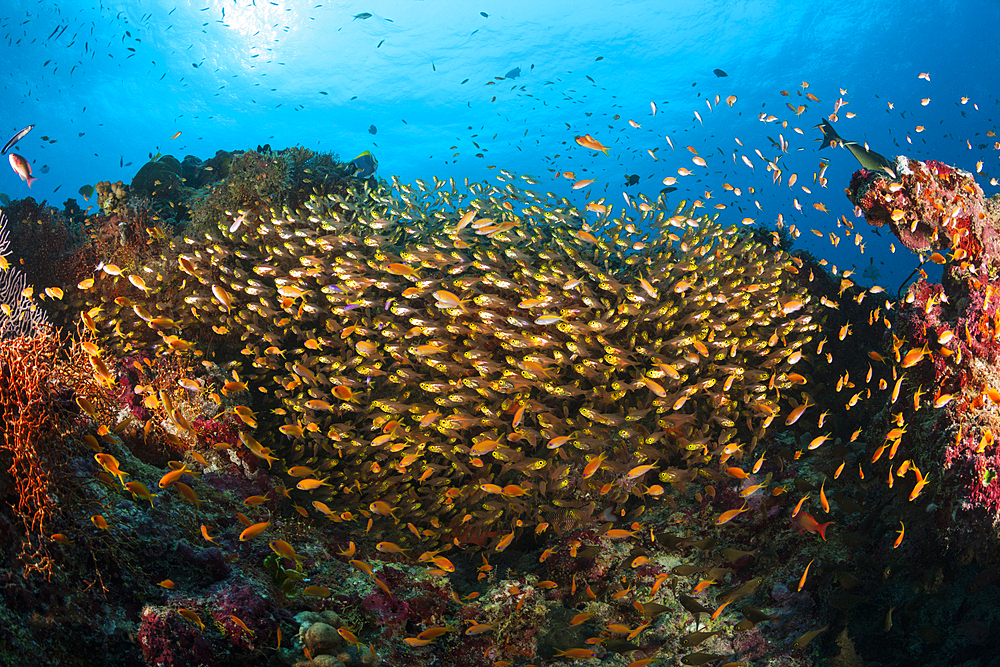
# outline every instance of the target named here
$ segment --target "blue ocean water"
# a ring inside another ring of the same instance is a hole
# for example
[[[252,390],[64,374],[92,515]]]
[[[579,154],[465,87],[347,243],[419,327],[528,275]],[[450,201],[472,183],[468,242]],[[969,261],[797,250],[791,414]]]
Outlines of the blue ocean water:
[[[30,195],[57,205],[97,180],[128,180],[156,153],[210,157],[218,150],[303,146],[337,153],[346,161],[368,149],[378,158],[380,177],[490,179],[502,168],[537,178],[538,189],[572,197],[582,205],[599,199],[624,208],[623,192],[656,198],[665,177],[678,177],[669,199],[725,204],[724,219],[773,225],[779,216],[803,232],[797,243],[843,268],[853,267],[893,290],[919,261],[903,248],[891,255],[889,238],[863,229],[864,257],[848,237],[835,249],[828,239],[840,216],[855,217],[842,189],[858,165],[846,150],[817,151],[820,132],[814,127],[843,101],[836,128],[848,140],[866,141],[880,154],[934,158],[973,172],[981,160],[985,192],[996,192],[989,179],[1000,172],[992,131],[998,111],[995,86],[1000,54],[992,43],[1000,21],[1000,4],[985,1],[832,3],[699,1],[591,2],[325,2],[252,0],[48,2],[10,0],[0,18],[3,100],[0,130],[7,137],[30,123],[36,128],[14,149],[28,159],[38,179],[30,189],[8,168],[0,191],[13,199]],[[588,133],[610,148],[607,156],[576,145],[573,137]],[[566,173],[596,181],[590,188],[574,192]],[[826,189],[814,182],[822,158],[829,161]],[[782,169],[781,185],[773,183],[768,160]],[[707,167],[694,166],[689,146],[706,160]],[[682,166],[695,173],[678,178]]]

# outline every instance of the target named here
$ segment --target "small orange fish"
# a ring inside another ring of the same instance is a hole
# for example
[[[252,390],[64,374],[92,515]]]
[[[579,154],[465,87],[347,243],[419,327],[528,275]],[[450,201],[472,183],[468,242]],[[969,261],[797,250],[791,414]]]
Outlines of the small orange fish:
[[[303,595],[315,597],[329,597],[332,592],[329,588],[324,586],[311,585],[303,588]]]
[[[183,482],[177,481],[172,485],[176,489],[183,499],[195,505],[196,509],[200,508],[200,500],[197,496],[192,488]]]
[[[94,455],[95,460],[110,473],[118,477],[124,488],[125,484],[123,477],[129,474],[120,470],[118,461],[111,455],[104,453],[99,453]]]
[[[922,348],[917,349],[917,348],[910,350],[903,358],[900,365],[904,368],[908,368],[913,366],[920,362],[929,351],[926,343]]]
[[[825,534],[825,529],[834,522],[819,523],[810,513],[801,512],[793,519],[793,523],[802,530],[809,532],[814,532],[819,533],[823,540],[826,541]]]
[[[808,498],[808,494],[804,495],[793,509],[792,518],[795,518],[799,513],[804,503]]]
[[[807,565],[805,569],[798,585],[798,590],[800,593],[803,587],[804,587],[807,576],[810,568],[815,559],[812,559]]]
[[[716,583],[716,579],[706,579],[701,581],[694,587],[693,592],[698,593],[703,591],[713,584]]]
[[[403,640],[407,644],[412,647],[421,647],[426,646],[430,644],[435,640],[431,639],[424,639],[408,637]]]
[[[177,610],[179,615],[189,622],[199,627],[203,632],[205,625],[197,613],[191,610],[182,608]]]
[[[917,477],[917,481],[909,496],[909,501],[912,501],[917,498],[928,481],[928,477],[924,476],[914,464],[912,467]]]
[[[208,533],[208,527],[203,524],[200,528],[202,534],[205,540],[215,543],[214,538],[210,537]]]
[[[289,543],[282,540],[274,540],[269,543],[269,546],[277,555],[292,561],[299,562],[302,558]]]
[[[421,632],[417,635],[418,639],[425,640],[432,640],[448,632],[453,632],[458,630],[459,628],[455,626],[439,626],[426,629]]]
[[[405,555],[408,550],[400,547],[394,543],[385,541],[376,544],[376,549],[384,553],[392,553],[400,555]]]
[[[635,537],[635,531],[630,531],[623,529],[610,529],[603,534],[603,537],[606,537],[610,539],[620,539],[628,537]]]
[[[389,504],[383,501],[375,501],[369,505],[369,510],[374,513],[383,516],[390,516],[394,519],[396,518],[393,513],[397,508],[390,507]]]
[[[905,527],[904,522],[900,521],[901,526],[901,530],[898,532],[898,536],[894,542],[893,547],[894,549],[899,547],[904,537]]]
[[[553,656],[558,657],[566,657],[574,659],[588,659],[596,656],[596,652],[587,648],[574,648],[563,651],[558,649]]]
[[[234,615],[231,615],[230,618],[235,624],[251,635],[255,633],[240,619]]]
[[[512,542],[514,537],[514,532],[512,531],[504,536],[496,546],[495,549],[496,551],[501,552],[505,550]]]
[[[159,488],[165,488],[173,484],[181,478],[185,474],[189,472],[185,463],[180,469],[173,470],[164,475],[159,481],[158,484]]]
[[[637,466],[628,471],[627,476],[630,479],[635,479],[656,468],[656,465],[649,464]]]
[[[151,494],[147,487],[142,482],[132,481],[125,484],[125,488],[133,494],[134,496],[146,499],[150,502],[151,508],[153,508],[153,497],[159,497],[155,494]]]
[[[598,456],[589,461],[582,471],[582,479],[588,479],[594,475],[599,469],[602,463],[607,457],[607,451],[602,451]]]
[[[745,501],[741,508],[729,510],[723,513],[716,519],[715,524],[720,525],[726,524],[735,518],[740,514],[749,510]]]
[[[651,589],[651,595],[655,595],[659,590],[663,583],[669,578],[670,574],[668,573],[660,573],[654,581],[653,585]]]
[[[324,478],[321,480],[313,478],[307,478],[299,481],[296,486],[296,489],[310,491],[318,488],[321,486],[332,486],[325,480],[329,478]]]
[[[807,401],[801,405],[792,410],[792,411],[786,419],[786,425],[789,426],[797,422],[808,407],[812,405]]]
[[[492,631],[494,628],[494,624],[482,624],[472,621],[473,625],[468,628],[465,632],[466,635],[477,635]]]
[[[608,153],[608,148],[603,145],[597,140],[587,133],[586,135],[580,136],[576,136],[575,139],[576,143],[586,148],[593,150],[602,152],[607,155]]]
[[[239,537],[239,541],[246,541],[260,534],[270,526],[270,521],[254,523],[243,530]]]
[[[371,578],[375,576],[372,569],[370,565],[369,565],[363,561],[357,560],[350,560],[349,563],[354,567],[367,575]]]
[[[723,611],[733,600],[730,599],[725,602],[714,611],[711,615],[711,620],[717,620]]]

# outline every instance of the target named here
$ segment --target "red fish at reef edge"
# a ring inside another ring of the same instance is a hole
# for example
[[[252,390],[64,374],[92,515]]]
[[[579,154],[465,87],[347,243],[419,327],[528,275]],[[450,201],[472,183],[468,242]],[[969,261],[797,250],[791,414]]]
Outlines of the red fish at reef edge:
[[[819,523],[811,514],[804,512],[799,512],[792,520],[792,524],[799,528],[800,531],[814,532],[818,532],[825,542],[825,529],[834,522]]]

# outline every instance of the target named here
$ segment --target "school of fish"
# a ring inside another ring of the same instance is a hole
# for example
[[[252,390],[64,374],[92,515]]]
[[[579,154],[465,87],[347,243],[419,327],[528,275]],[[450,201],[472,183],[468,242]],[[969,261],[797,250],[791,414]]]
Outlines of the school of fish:
[[[210,360],[225,349],[197,338],[240,340],[242,359],[221,391],[250,403],[229,408],[246,430],[243,441],[252,452],[273,451],[286,467],[306,466],[324,481],[297,485],[299,505],[338,521],[340,514],[315,509],[315,500],[417,525],[421,539],[449,539],[492,531],[492,546],[523,528],[569,530],[624,507],[630,496],[655,496],[693,474],[686,462],[750,451],[781,408],[781,392],[794,385],[793,364],[815,329],[808,296],[795,284],[795,259],[757,240],[751,230],[724,227],[713,217],[647,200],[617,220],[606,214],[589,225],[568,201],[518,187],[514,175],[503,175],[500,186],[470,183],[466,202],[454,182],[396,186],[396,193],[368,191],[313,200],[305,212],[242,212],[228,228],[170,245],[159,261],[128,276],[108,266],[80,286],[102,297],[83,316],[99,342],[124,353],[150,342],[191,362]],[[249,433],[264,418],[253,411],[263,401],[285,422]],[[170,391],[178,403],[197,383]],[[176,409],[163,415],[164,422],[184,424]],[[167,399],[149,403],[167,411]]]

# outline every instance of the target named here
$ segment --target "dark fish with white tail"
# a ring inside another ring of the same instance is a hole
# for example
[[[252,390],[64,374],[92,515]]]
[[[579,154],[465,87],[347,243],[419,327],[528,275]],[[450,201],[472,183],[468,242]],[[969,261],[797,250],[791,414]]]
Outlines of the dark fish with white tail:
[[[4,154],[33,129],[34,125],[29,125],[18,132],[5,144],[2,150],[0,150],[0,155]]]

